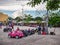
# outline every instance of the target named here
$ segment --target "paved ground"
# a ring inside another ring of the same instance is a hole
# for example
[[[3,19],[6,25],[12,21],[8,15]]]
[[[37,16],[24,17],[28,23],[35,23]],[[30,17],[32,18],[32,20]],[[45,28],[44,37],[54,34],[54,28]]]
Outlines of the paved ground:
[[[4,30],[0,29],[0,45],[60,45],[60,28],[56,28],[56,33],[55,31],[56,35],[38,35],[37,33],[33,35],[19,39],[15,39],[11,38],[9,39],[7,35],[8,33],[2,31]],[[49,31],[54,30],[54,28],[50,29],[49,27]],[[23,28],[24,28],[24,27],[23,26]]]

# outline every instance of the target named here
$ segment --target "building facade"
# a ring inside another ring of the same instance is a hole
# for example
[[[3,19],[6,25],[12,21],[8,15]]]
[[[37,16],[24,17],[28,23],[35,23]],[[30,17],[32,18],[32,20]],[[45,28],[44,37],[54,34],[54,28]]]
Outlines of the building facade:
[[[5,25],[8,21],[8,15],[1,13],[0,14],[0,22],[4,23]]]

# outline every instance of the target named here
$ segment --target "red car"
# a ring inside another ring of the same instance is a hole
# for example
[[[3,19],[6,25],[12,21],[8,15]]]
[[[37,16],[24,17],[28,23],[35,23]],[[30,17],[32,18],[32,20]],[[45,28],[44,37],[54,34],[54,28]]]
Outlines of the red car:
[[[17,39],[23,37],[24,37],[24,36],[23,32],[19,30],[20,31],[13,31],[8,33],[8,37],[11,38],[13,37]]]

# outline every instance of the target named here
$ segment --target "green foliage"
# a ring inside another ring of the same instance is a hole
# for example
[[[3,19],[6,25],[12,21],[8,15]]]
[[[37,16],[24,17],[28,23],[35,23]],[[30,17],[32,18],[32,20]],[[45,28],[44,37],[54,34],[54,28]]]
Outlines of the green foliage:
[[[32,7],[39,4],[40,4],[41,0],[33,0],[27,4],[31,5]]]
[[[55,26],[56,27],[60,27],[60,15],[51,15],[53,16],[49,17],[49,25]]]
[[[60,5],[60,0],[43,0],[42,4],[43,3],[47,1],[47,5],[46,6],[47,10],[55,10],[59,8],[60,8],[59,3]],[[32,7],[41,3],[42,0],[32,0],[32,1],[28,3],[28,4],[32,6]]]
[[[35,17],[35,22],[36,20],[38,24],[39,23],[40,24],[43,19],[40,17]]]
[[[38,20],[42,21],[42,18],[40,17],[35,17],[35,21]]]
[[[24,21],[27,23],[29,23],[29,21],[31,21],[33,19],[31,15],[30,14],[28,15],[25,14],[26,19],[25,17]]]
[[[20,17],[16,17],[15,19],[17,22],[21,21]]]
[[[29,21],[37,21],[37,23],[39,23],[43,20],[42,19],[41,17],[37,17],[33,18],[29,13],[29,15],[25,15],[26,18],[23,20],[27,23],[29,23]]]
[[[60,0],[43,0],[42,4],[45,2],[47,2],[46,7],[47,11],[47,15],[48,15],[48,11],[51,10],[58,10],[56,9],[60,8]],[[57,26],[59,22],[60,25],[60,16],[54,15],[55,16],[51,16],[49,19],[49,24],[56,26]],[[33,0],[29,3],[27,4],[31,4],[29,5],[34,6],[40,4],[42,0]]]
[[[36,20],[39,25],[41,22],[41,20]]]
[[[14,19],[12,17],[8,17],[9,21],[10,20]]]
[[[46,6],[48,10],[57,10],[59,8],[60,0],[48,0],[47,2],[47,6]]]

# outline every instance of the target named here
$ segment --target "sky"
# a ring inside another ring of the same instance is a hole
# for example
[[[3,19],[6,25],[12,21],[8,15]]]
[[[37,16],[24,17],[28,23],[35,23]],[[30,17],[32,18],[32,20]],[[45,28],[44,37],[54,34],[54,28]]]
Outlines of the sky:
[[[18,16],[17,14],[15,15],[14,13],[18,11],[21,13],[22,13],[22,7],[23,9],[24,14],[30,14],[34,17],[36,17],[36,15],[39,16],[41,16],[45,14],[46,12],[46,3],[42,4],[42,3],[37,6],[37,5],[34,7],[32,7],[29,5],[26,4],[32,0],[0,0],[0,12],[2,12],[6,14],[8,14],[8,16],[12,16],[10,17],[14,16],[14,18]],[[36,12],[40,11],[39,12],[39,13]],[[44,12],[44,13],[43,14],[43,12]]]

